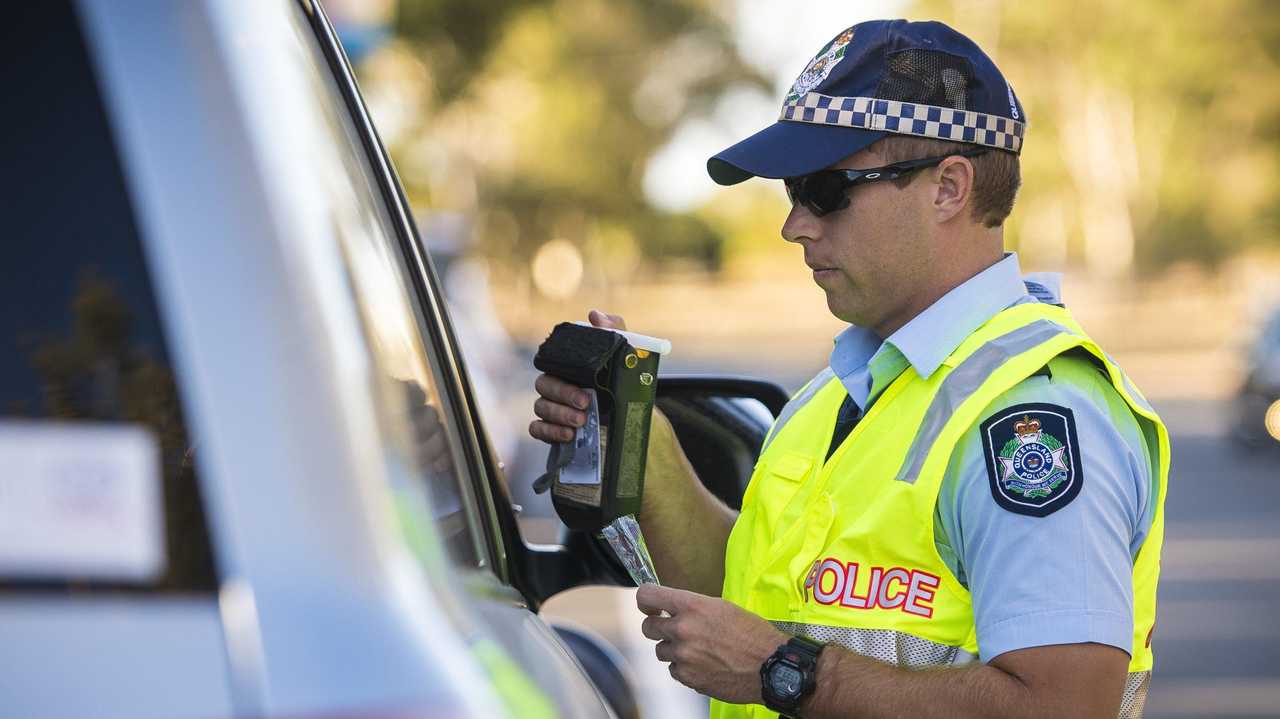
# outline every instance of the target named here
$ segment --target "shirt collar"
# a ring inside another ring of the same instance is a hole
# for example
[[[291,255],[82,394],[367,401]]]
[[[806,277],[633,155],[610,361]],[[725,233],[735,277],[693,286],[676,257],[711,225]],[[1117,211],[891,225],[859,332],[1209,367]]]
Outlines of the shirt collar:
[[[1032,300],[1023,282],[1016,253],[1006,253],[1002,259],[950,291],[883,341],[869,329],[852,325],[837,336],[829,365],[837,376],[844,377],[867,365],[883,344],[891,344],[903,355],[921,378],[927,379],[967,336],[1000,311],[1014,304]]]
[[[867,366],[871,359],[882,344],[882,339],[869,329],[855,325],[851,325],[835,337],[835,345],[830,358],[830,367],[838,377],[844,378]]]

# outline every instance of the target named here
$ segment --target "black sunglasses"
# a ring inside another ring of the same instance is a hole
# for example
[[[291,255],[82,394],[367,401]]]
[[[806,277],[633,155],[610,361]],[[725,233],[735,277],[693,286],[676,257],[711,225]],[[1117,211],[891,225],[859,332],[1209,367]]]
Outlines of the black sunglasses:
[[[893,180],[920,169],[937,165],[947,158],[953,156],[972,157],[985,153],[988,149],[976,149],[937,157],[905,161],[881,167],[860,170],[848,169],[824,170],[784,180],[788,196],[793,205],[802,204],[816,216],[820,216],[843,209],[850,204],[848,190],[856,186],[884,180]]]

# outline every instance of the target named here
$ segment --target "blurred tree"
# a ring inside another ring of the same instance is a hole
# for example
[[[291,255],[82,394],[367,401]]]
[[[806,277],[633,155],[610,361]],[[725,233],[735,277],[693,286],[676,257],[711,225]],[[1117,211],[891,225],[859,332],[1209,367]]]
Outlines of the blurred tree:
[[[615,238],[626,237],[644,259],[684,258],[717,269],[724,241],[717,228],[693,214],[671,214],[652,208],[641,188],[648,160],[685,118],[709,112],[721,92],[738,85],[767,87],[768,82],[737,55],[727,18],[714,0],[519,0],[512,2],[453,0],[401,0],[397,28],[420,65],[418,74],[429,89],[418,98],[414,125],[392,140],[392,149],[412,200],[419,206],[470,213],[485,253],[523,265],[544,242],[561,237],[587,252],[610,251]]]
[[[1081,261],[1101,273],[1158,268],[1184,260],[1212,264],[1252,244],[1280,244],[1280,100],[1280,12],[1271,0],[1190,0],[1186,2],[1082,0],[1070,3],[1025,3],[996,0],[916,0],[912,17],[942,19],[973,38],[995,58],[1021,98],[1030,121],[1023,158],[1024,188],[1010,223],[1011,237],[1031,258]]]
[[[548,0],[507,0],[503,2],[469,2],[454,0],[404,0],[398,4],[397,31],[414,45],[433,69],[440,100],[451,100],[464,91],[478,70],[482,68],[489,53],[499,40],[509,18],[530,7],[545,5]]]

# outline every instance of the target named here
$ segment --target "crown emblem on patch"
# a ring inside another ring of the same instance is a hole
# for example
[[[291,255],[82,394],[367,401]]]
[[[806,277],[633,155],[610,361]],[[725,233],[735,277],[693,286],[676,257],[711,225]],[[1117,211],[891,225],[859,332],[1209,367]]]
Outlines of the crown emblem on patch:
[[[1028,415],[1024,415],[1023,419],[1014,423],[1014,432],[1020,439],[1027,438],[1028,441],[1033,440],[1035,435],[1039,435],[1041,428],[1041,422],[1037,419],[1031,419]]]

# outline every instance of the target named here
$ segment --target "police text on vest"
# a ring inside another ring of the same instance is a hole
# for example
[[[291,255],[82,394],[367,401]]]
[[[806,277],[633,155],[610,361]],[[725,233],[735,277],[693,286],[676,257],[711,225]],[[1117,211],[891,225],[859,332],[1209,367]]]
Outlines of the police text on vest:
[[[856,562],[844,563],[832,556],[815,562],[804,582],[805,601],[809,601],[810,596],[819,603],[826,605],[838,604],[846,608],[863,610],[878,609],[897,609],[903,612],[927,618],[932,618],[935,591],[941,582],[939,577],[924,571],[899,567],[862,567]]]

